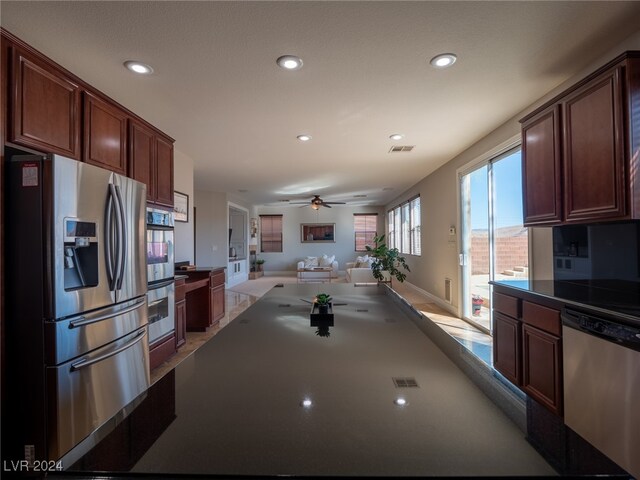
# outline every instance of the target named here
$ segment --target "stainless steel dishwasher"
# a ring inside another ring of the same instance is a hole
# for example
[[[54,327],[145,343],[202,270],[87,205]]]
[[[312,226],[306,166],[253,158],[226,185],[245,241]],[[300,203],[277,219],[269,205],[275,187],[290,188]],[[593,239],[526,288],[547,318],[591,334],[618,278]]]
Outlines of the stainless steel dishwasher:
[[[563,328],[565,424],[636,478],[640,478],[640,327],[623,324],[568,309],[562,311]]]

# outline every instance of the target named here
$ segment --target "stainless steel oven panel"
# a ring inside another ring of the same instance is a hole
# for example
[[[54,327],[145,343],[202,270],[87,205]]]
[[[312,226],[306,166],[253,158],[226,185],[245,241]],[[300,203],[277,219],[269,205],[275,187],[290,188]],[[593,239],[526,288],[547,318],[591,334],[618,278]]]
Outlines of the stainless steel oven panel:
[[[174,278],[174,231],[171,229],[159,229],[148,225],[147,232],[147,282],[151,283]],[[166,259],[160,263],[149,263],[149,249],[153,248],[152,245],[156,245],[158,247],[163,246],[166,254]]]
[[[146,297],[144,295],[134,300],[56,322],[45,322],[46,360],[47,365],[53,366],[74,358],[109,343],[142,327],[147,324],[147,308]]]
[[[149,333],[149,345],[153,344],[175,330],[175,284],[172,280],[169,284],[162,284],[157,288],[150,289],[147,294],[148,313],[149,323],[148,329]]]
[[[142,328],[89,354],[56,367],[47,367],[47,387],[51,399],[47,406],[49,410],[48,449],[49,459],[58,459],[147,390],[150,384],[148,341],[146,328]]]

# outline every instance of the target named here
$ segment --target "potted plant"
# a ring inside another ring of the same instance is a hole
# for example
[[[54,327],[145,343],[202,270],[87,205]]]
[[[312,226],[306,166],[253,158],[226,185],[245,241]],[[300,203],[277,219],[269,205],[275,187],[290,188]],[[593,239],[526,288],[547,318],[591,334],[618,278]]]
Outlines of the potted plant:
[[[366,245],[367,254],[374,259],[371,265],[372,272],[375,279],[380,283],[387,282],[391,283],[393,276],[400,282],[404,282],[406,275],[403,270],[410,271],[405,259],[400,253],[397,248],[388,248],[385,242],[385,234],[379,236],[375,236],[373,240],[375,246]]]
[[[318,307],[318,313],[323,315],[328,313],[332,298],[329,294],[323,293],[319,293],[315,298],[314,302]]]
[[[259,258],[255,260],[256,268],[256,270],[260,272],[263,271],[263,265],[265,262],[265,260],[260,258]]]

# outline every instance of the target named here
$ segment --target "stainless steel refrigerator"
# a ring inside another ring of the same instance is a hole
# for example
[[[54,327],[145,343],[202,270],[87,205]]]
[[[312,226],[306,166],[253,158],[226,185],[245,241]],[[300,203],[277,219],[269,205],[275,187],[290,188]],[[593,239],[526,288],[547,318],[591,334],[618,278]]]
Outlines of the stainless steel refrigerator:
[[[150,383],[147,329],[145,238],[146,185],[101,168],[58,156],[13,155],[7,164],[6,256],[6,300],[7,306],[5,371],[8,377],[3,404],[3,457],[13,460],[29,457],[36,460],[73,458],[72,449],[82,442],[86,447],[96,440],[96,431],[144,394]]]

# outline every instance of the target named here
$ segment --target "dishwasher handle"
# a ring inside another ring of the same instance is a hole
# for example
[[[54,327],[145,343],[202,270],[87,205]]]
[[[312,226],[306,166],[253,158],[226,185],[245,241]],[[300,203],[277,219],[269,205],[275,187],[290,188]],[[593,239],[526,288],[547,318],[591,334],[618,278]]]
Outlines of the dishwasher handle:
[[[602,318],[565,308],[562,309],[561,316],[562,322],[564,326],[578,330],[590,335],[630,348],[640,352],[640,326],[636,327]]]

